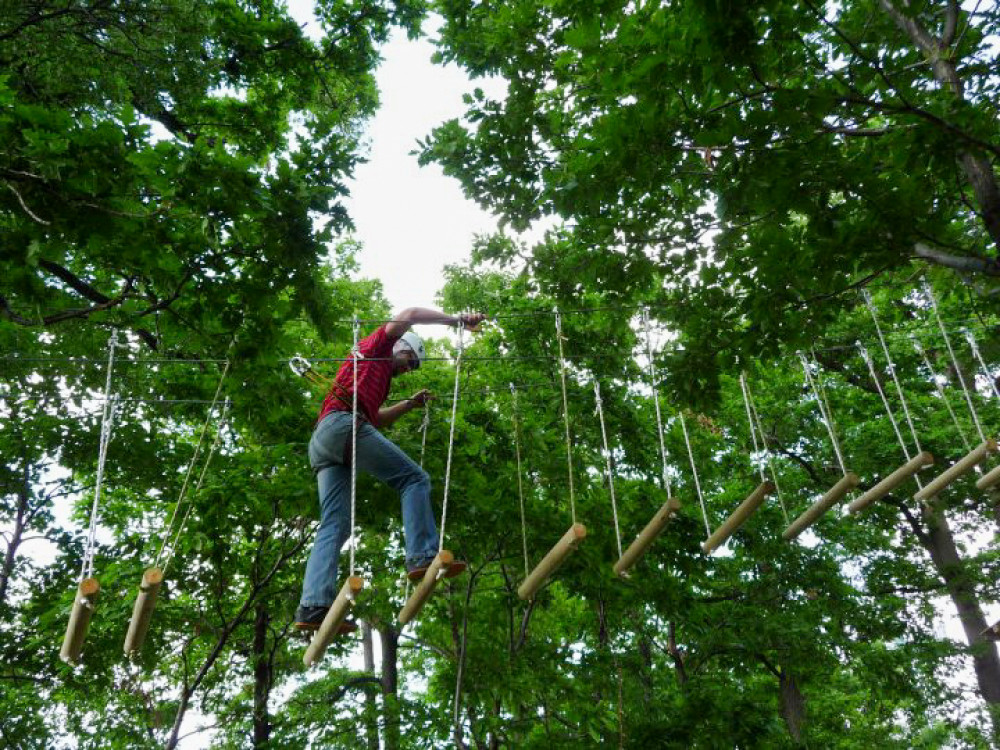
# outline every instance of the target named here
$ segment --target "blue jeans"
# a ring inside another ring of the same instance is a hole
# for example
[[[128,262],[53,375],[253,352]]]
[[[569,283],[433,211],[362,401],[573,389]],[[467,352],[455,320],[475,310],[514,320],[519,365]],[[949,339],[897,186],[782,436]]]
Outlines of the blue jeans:
[[[350,503],[351,467],[344,464],[344,454],[351,441],[351,414],[346,412],[332,412],[323,418],[314,431],[308,449],[310,463],[317,476],[320,507],[320,523],[306,570],[300,604],[304,607],[331,605],[336,596],[337,569],[340,551],[350,536]],[[400,493],[401,499],[407,564],[419,562],[436,554],[438,547],[438,539],[430,498],[430,476],[400,449],[368,423],[358,420],[356,460],[358,470],[371,474]]]

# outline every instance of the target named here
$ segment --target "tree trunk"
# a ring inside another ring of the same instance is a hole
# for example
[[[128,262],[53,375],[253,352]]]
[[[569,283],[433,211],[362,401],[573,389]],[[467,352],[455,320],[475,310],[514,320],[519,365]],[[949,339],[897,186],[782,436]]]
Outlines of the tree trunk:
[[[370,688],[365,688],[365,703],[364,720],[366,731],[366,742],[368,750],[379,750],[379,743],[377,709],[375,692]],[[371,623],[362,620],[361,625],[364,656],[364,671],[371,675],[375,675],[374,653]]]
[[[379,630],[381,640],[382,660],[382,688],[384,712],[384,733],[386,750],[398,750],[400,746],[400,714],[397,695],[398,685],[398,647],[399,631],[386,623]]]
[[[30,465],[26,458],[23,463],[23,482],[19,491],[13,529],[4,555],[3,565],[0,569],[0,605],[5,604],[10,579],[12,575],[17,551],[22,541],[30,499]]]
[[[273,666],[268,648],[268,627],[270,619],[266,606],[262,603],[258,603],[255,608],[253,651],[254,675],[253,741],[253,748],[265,748],[270,738],[271,724],[268,709],[268,701],[273,681]]]
[[[786,668],[781,668],[779,675],[779,683],[780,695],[779,700],[780,712],[794,743],[798,745],[802,743],[802,728],[805,718],[805,699],[799,687],[797,677]]]
[[[920,535],[919,539],[930,554],[934,565],[942,579],[958,613],[970,650],[980,694],[987,704],[993,723],[993,735],[995,740],[1000,740],[1000,660],[994,643],[981,635],[988,626],[979,603],[974,584],[965,569],[965,564],[959,554],[953,535],[943,512],[924,506],[924,517],[927,533]]]

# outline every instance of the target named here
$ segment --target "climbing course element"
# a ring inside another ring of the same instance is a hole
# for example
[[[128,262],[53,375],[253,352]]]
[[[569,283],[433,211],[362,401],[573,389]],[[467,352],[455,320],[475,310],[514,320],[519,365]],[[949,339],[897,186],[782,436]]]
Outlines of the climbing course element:
[[[344,583],[319,628],[313,637],[303,656],[303,661],[306,667],[311,667],[321,659],[329,645],[339,632],[341,626],[345,621],[358,595],[363,588],[363,580],[359,577],[350,574]]]
[[[950,484],[971,471],[991,454],[997,452],[998,448],[997,442],[992,439],[987,439],[973,450],[935,478],[923,488],[913,495],[915,499],[922,502],[929,502]]]
[[[985,362],[980,351],[976,340],[973,334],[970,330],[966,329],[964,332],[973,354],[980,366],[983,375],[985,379],[989,384],[995,398],[1000,402],[1000,390],[997,385],[996,379],[990,371]],[[1000,483],[1000,466],[997,466],[976,481],[976,487],[983,491],[991,489]]]
[[[117,400],[112,397],[111,390],[115,351],[118,344],[117,331],[113,331],[108,342],[108,361],[102,415],[97,472],[86,547],[83,558],[78,586],[59,657],[65,662],[75,665],[79,660],[100,589],[99,583],[94,576],[94,556],[96,548],[96,535],[102,485],[107,454],[113,423],[117,413]]]
[[[641,557],[658,537],[672,517],[680,510],[681,504],[679,500],[673,497],[669,477],[661,411],[656,384],[655,370],[653,362],[648,308],[643,307],[642,316],[646,338],[646,350],[652,396],[654,402],[662,470],[661,474],[663,486],[667,496],[666,500],[626,550],[622,553],[619,546],[619,559],[615,562],[613,569],[617,576],[626,576],[629,570]]]
[[[164,576],[163,571],[155,567],[148,569],[143,573],[123,647],[125,655],[131,655],[140,651],[148,631],[156,601]]]
[[[775,487],[772,481],[764,481],[756,487],[753,491],[733,512],[726,520],[702,545],[702,550],[707,554],[712,552],[732,536],[750,517],[761,505],[768,495],[774,491]]]
[[[560,372],[566,447],[572,524],[570,528],[551,549],[518,588],[518,596],[523,600],[531,599],[545,582],[563,563],[585,537],[587,532],[585,526],[576,522],[575,501],[572,455],[566,384],[566,366],[563,345],[563,336],[560,313],[556,308],[554,312],[560,364]]]
[[[787,541],[793,540],[839,502],[860,483],[860,479],[855,473],[847,471],[836,435],[831,408],[820,383],[819,387],[812,376],[809,362],[801,351],[799,354],[806,380],[813,391],[822,417],[825,424],[839,465],[843,476],[818,500],[814,503],[788,526],[781,537]]]

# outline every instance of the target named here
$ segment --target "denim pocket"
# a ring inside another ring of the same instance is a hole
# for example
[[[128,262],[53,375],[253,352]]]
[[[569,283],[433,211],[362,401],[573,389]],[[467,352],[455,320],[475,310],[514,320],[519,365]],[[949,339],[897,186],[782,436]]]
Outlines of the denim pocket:
[[[342,464],[344,459],[344,451],[351,432],[351,416],[345,412],[330,412],[315,429],[311,437],[308,449],[308,454],[311,467],[315,472],[332,465]]]

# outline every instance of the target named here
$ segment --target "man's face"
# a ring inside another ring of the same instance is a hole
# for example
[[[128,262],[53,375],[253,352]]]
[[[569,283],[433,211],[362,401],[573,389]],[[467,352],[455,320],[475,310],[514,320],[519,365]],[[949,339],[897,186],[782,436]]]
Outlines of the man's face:
[[[415,352],[407,346],[402,346],[393,353],[393,375],[402,375],[419,367],[419,360]]]

